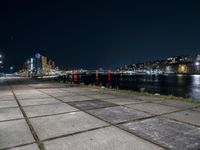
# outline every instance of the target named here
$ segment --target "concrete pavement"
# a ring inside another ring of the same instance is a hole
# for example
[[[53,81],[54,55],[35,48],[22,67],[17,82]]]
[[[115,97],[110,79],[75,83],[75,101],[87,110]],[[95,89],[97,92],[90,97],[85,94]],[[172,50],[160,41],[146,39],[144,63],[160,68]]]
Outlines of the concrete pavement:
[[[40,150],[44,149],[49,150],[161,150],[165,149],[180,150],[196,150],[200,149],[200,104],[170,100],[164,100],[158,97],[125,94],[123,92],[76,86],[72,87],[62,84],[36,81],[24,78],[12,77],[0,78],[0,149],[23,150]]]

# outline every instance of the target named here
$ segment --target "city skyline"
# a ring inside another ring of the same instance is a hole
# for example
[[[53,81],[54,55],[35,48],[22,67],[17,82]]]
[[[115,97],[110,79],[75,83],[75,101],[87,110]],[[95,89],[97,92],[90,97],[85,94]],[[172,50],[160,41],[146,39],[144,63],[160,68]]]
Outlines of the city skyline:
[[[76,74],[77,71],[81,73],[81,74],[87,72],[102,71],[106,73],[112,70],[118,74],[120,70],[121,71],[126,74],[138,74],[142,73],[147,74],[199,74],[200,72],[200,54],[199,54],[195,56],[173,56],[160,60],[152,60],[138,63],[130,64],[126,64],[123,66],[118,66],[115,68],[104,68],[102,67],[91,70],[87,68],[59,68],[59,66],[56,66],[54,61],[50,59],[50,58],[39,53],[36,53],[35,55],[25,61],[21,68],[16,71],[18,72],[27,74],[28,76],[33,75],[51,75],[56,73],[54,72],[58,72],[61,71],[60,73],[64,71],[66,71],[65,73],[73,72]]]
[[[171,56],[188,55],[196,55],[200,53],[200,45],[198,39],[200,32],[199,28],[200,24],[199,18],[200,12],[199,8],[200,4],[197,0],[188,1],[162,2],[155,0],[150,2],[143,0],[139,2],[137,1],[82,1],[71,2],[67,1],[59,1],[55,2],[51,1],[16,1],[14,0],[10,2],[1,1],[0,10],[0,17],[2,22],[0,25],[1,36],[0,34],[0,51],[4,53],[6,58],[5,63],[6,67],[14,66],[16,68],[20,68],[24,60],[32,56],[37,52],[45,55],[55,60],[58,66],[70,68],[80,68],[95,69],[100,67],[111,68],[119,66],[152,60],[160,60]]]

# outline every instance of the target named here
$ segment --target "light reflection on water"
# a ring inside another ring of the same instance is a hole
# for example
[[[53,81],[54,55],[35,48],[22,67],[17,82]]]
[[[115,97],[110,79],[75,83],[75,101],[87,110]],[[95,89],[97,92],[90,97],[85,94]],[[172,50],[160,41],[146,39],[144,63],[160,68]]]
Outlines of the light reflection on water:
[[[190,89],[191,90],[189,94],[190,94],[190,98],[191,97],[194,99],[199,99],[200,101],[200,75],[192,75],[192,83]]]

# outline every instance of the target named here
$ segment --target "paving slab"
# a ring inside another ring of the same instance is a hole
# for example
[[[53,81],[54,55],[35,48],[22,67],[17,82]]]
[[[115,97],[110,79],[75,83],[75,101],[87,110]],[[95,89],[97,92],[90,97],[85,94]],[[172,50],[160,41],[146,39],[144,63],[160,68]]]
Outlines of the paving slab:
[[[99,109],[90,110],[86,111],[89,112],[89,113],[102,119],[111,123],[119,123],[131,120],[135,120],[144,118],[152,116],[150,114],[135,110],[127,107],[122,106],[118,106],[116,107],[111,107]]]
[[[118,105],[108,102],[100,100],[88,100],[86,101],[77,101],[69,102],[69,104],[78,108],[82,110],[85,110],[94,109],[108,107],[118,106]]]
[[[32,99],[20,100],[20,104],[23,106],[40,105],[43,104],[49,104],[60,103],[62,102],[54,98],[43,98],[41,99]]]
[[[19,145],[24,144],[35,142],[31,133],[25,121],[26,120],[14,120],[16,121],[0,122],[0,149],[6,148],[7,147],[11,147]]]
[[[37,144],[31,144],[29,145],[23,146],[10,149],[11,150],[39,150],[39,148]]]
[[[150,113],[159,115],[167,113],[173,112],[177,110],[179,110],[179,109],[174,107],[157,104],[149,103],[140,103],[142,104],[138,104],[128,105],[126,106],[134,109],[143,111],[148,112]]]
[[[0,121],[2,121],[14,119],[18,119],[23,118],[23,116],[19,108],[0,108]]]
[[[30,106],[23,107],[23,108],[25,112],[28,117],[33,117],[45,115],[49,115],[61,113],[65,113],[75,111],[77,111],[77,109],[67,104],[63,103],[58,103],[54,104],[48,104],[44,105]]]
[[[50,116],[46,117],[34,118],[30,119],[30,120],[40,139],[44,140],[45,139],[56,137],[60,136],[74,133],[78,132],[95,128],[100,127],[107,125],[108,124],[102,121],[83,112],[72,112],[70,113],[65,114]]]
[[[16,101],[0,101],[0,108],[5,108],[14,107],[18,107],[18,105]]]
[[[92,100],[95,98],[91,98],[86,96],[69,96],[65,97],[59,97],[57,98],[65,102],[76,101],[83,101],[88,100]]]
[[[182,101],[170,100],[161,100],[159,101],[151,101],[154,103],[159,103],[159,104],[171,106],[179,108],[184,108],[182,109],[186,108],[189,108],[200,105],[200,104],[198,104],[187,102]]]
[[[156,143],[171,150],[196,150],[200,149],[200,128],[199,128],[182,123],[158,117],[156,118],[151,118],[140,121],[132,122],[127,123],[119,125],[122,128],[134,134]]]
[[[46,150],[65,150],[63,149],[70,150],[134,150],[163,150],[162,148],[143,140],[137,137],[126,132],[115,127],[107,127],[105,128],[99,129],[75,135],[57,139],[45,142],[44,143]]]
[[[145,102],[141,100],[137,100],[129,98],[125,98],[121,97],[122,98],[117,98],[107,99],[103,100],[106,101],[117,104],[122,105],[133,104],[137,103],[141,103]]]
[[[94,95],[89,96],[95,99],[105,99],[116,98],[117,96],[109,94],[97,94],[95,95]]]
[[[182,111],[169,114],[167,115],[163,115],[166,117],[177,120],[183,122],[189,123],[195,125],[200,126],[200,112],[191,110],[185,110],[187,111]]]

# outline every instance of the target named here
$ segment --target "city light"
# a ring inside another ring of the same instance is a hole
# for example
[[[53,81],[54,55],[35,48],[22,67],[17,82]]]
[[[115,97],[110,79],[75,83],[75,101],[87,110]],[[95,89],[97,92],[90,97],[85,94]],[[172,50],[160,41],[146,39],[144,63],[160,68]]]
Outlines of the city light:
[[[0,60],[0,64],[2,64],[4,62]]]
[[[196,62],[195,65],[198,66],[200,65],[200,63],[198,62]]]

